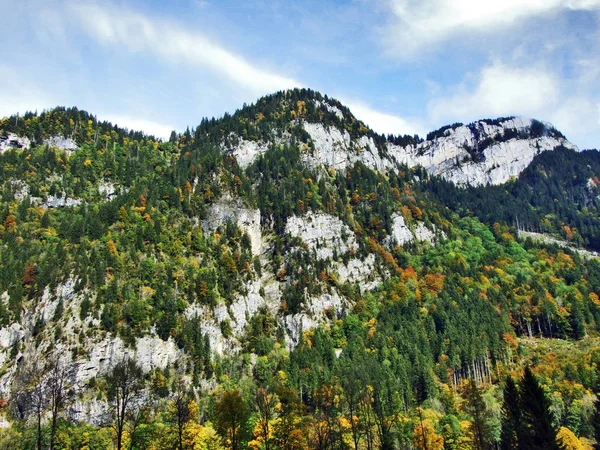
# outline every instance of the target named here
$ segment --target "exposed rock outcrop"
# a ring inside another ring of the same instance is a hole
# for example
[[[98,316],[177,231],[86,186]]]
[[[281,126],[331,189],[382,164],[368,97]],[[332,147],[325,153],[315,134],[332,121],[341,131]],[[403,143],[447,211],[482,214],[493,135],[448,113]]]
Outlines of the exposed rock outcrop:
[[[25,136],[20,136],[14,133],[9,133],[5,136],[0,136],[0,153],[10,149],[29,149],[32,144],[31,140]],[[77,145],[73,139],[60,136],[52,136],[43,140],[43,144],[69,153],[78,149]]]
[[[366,291],[374,289],[381,281],[380,277],[376,271],[374,254],[369,254],[366,258],[362,259],[356,258],[352,258],[346,263],[338,262],[334,265],[338,278],[338,282],[343,283],[359,284],[362,290],[366,290]]]
[[[53,147],[69,153],[74,151],[78,149],[78,147],[76,143],[73,139],[60,136],[53,136],[44,140],[44,144]]]
[[[319,297],[307,299],[306,312],[291,314],[284,317],[284,323],[287,331],[286,338],[288,347],[291,348],[298,344],[302,332],[313,328],[326,321],[328,313],[337,317],[344,309],[347,302],[335,292],[331,294],[323,294]]]
[[[264,143],[260,143],[255,141],[250,141],[241,139],[239,143],[231,150],[236,159],[239,166],[245,168],[252,164],[257,157],[262,154],[266,152],[268,148],[268,144]]]
[[[307,153],[303,154],[303,160],[309,167],[319,167],[323,166],[333,168],[337,170],[344,170],[351,166],[358,161],[362,162],[368,167],[378,170],[383,170],[393,165],[392,161],[382,158],[377,147],[372,138],[363,135],[358,141],[353,141],[345,129],[343,133],[335,127],[327,127],[319,123],[304,123],[303,126],[310,136],[316,150],[312,153]]]
[[[447,129],[441,136],[414,146],[402,147],[390,144],[389,152],[398,162],[412,167],[421,166],[431,174],[440,176],[459,185],[471,185],[476,186],[489,184],[494,185],[501,184],[520,174],[531,162],[536,155],[545,151],[550,151],[561,146],[575,150],[579,150],[558,133],[551,124],[523,118],[509,118],[497,124],[480,121],[470,125]],[[536,124],[542,124],[543,130],[532,131]]]
[[[202,227],[205,234],[212,233],[220,226],[230,221],[236,223],[241,229],[249,235],[251,243],[253,255],[259,255],[262,250],[261,219],[260,209],[250,209],[244,206],[242,202],[227,195],[211,205],[208,210],[205,218],[202,222]]]
[[[65,207],[70,207],[77,206],[81,204],[81,199],[76,199],[68,197],[64,195],[60,197],[52,195],[49,195],[44,205],[48,208]]]
[[[329,214],[308,212],[305,216],[291,216],[286,223],[285,232],[295,237],[302,239],[308,246],[310,250],[315,252],[317,258],[322,260],[334,257],[334,253],[341,255],[352,250],[356,251],[358,247],[355,236],[350,228],[339,219]]]
[[[435,239],[435,232],[428,228],[421,221],[414,227],[414,231],[408,227],[403,216],[396,213],[392,215],[392,226],[390,231],[390,235],[387,240],[387,244],[390,245],[394,244],[401,245],[415,241],[422,242],[428,242],[434,245]]]
[[[0,153],[12,149],[29,149],[31,145],[31,140],[24,136],[19,136],[13,133],[7,133],[7,135],[3,136],[0,135]]]

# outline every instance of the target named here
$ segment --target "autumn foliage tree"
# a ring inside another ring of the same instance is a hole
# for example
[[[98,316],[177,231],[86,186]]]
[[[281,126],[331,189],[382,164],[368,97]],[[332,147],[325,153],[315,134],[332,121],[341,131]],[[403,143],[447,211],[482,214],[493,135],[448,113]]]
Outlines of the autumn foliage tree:
[[[246,433],[246,427],[250,412],[247,403],[243,398],[239,390],[230,390],[223,393],[215,406],[215,428],[222,438],[225,445],[232,450],[238,450],[242,448],[242,443]]]

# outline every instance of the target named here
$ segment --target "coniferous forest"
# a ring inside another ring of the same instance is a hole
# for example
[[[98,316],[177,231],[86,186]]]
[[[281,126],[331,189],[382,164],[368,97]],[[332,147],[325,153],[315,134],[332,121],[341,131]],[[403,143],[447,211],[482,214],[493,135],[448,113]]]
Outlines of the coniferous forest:
[[[600,156],[596,150],[579,152],[563,147],[539,153],[519,176],[501,185],[458,186],[421,168],[396,163],[378,169],[357,157],[344,167],[308,163],[322,150],[304,124],[318,124],[347,136],[354,146],[333,151],[362,154],[365,141],[373,142],[381,158],[388,158],[390,146],[414,147],[445,136],[461,123],[426,136],[380,136],[368,128],[338,101],[305,89],[275,93],[220,119],[203,119],[198,126],[163,140],[113,125],[75,108],[61,108],[0,119],[0,298],[0,412],[6,425],[0,429],[0,449],[194,449],[333,449],[590,449],[600,442],[600,261],[595,252],[600,250]],[[214,226],[206,225],[225,205],[238,211],[257,211],[260,250],[244,221],[230,211]],[[319,220],[339,228],[334,246],[323,237],[294,234],[293,222],[308,228]],[[535,120],[526,136],[506,134],[504,139],[535,139],[550,132]],[[236,148],[261,148],[249,164],[239,164]],[[489,139],[473,157],[474,161],[499,140]],[[398,242],[398,223],[414,238]],[[169,349],[167,357],[158,351],[157,342]],[[154,338],[149,353],[140,349]]]

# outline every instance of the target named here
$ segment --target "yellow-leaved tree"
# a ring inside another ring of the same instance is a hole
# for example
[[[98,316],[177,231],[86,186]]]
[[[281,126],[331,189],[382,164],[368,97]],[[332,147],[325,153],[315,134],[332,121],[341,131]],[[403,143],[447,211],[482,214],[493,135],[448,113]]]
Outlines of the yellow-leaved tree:
[[[580,439],[569,429],[565,427],[561,427],[557,434],[557,439],[559,446],[560,450],[592,450],[593,448],[591,444],[584,438]]]
[[[225,450],[221,443],[221,439],[209,421],[203,424],[198,423],[199,414],[198,411],[198,406],[195,401],[192,400],[188,405],[189,413],[189,418],[184,427],[183,432],[183,443],[184,448],[194,450]]]
[[[433,425],[428,418],[421,423],[418,422],[414,429],[412,441],[414,446],[418,449],[436,450],[440,450],[444,448],[444,440],[442,436],[437,433]]]

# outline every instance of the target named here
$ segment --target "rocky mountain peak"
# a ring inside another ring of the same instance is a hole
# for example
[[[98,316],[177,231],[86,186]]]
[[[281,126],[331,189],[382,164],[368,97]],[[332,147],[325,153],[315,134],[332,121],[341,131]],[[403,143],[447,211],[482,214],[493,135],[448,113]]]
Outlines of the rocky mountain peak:
[[[503,118],[481,120],[465,125],[459,123],[444,127],[428,134],[426,141],[405,147],[390,145],[390,153],[395,156],[397,161],[408,166],[422,166],[431,174],[440,176],[459,185],[494,185],[501,184],[519,175],[531,162],[536,155],[562,147],[578,151],[576,146],[570,143],[552,124],[528,118],[507,117]]]
[[[469,124],[455,123],[429,133],[425,140],[415,136],[381,136],[354,117],[350,110],[338,101],[322,95],[315,91],[294,89],[265,97],[250,106],[245,106],[233,116],[257,129],[261,132],[232,132],[222,141],[222,147],[234,155],[241,166],[246,167],[271,146],[300,142],[304,144],[303,160],[308,166],[338,169],[346,169],[358,161],[375,170],[384,171],[397,168],[398,164],[414,167],[421,166],[430,174],[440,176],[460,186],[471,185],[501,184],[519,175],[539,153],[562,147],[577,150],[552,124],[529,118],[507,117],[480,120]]]

